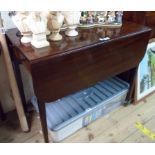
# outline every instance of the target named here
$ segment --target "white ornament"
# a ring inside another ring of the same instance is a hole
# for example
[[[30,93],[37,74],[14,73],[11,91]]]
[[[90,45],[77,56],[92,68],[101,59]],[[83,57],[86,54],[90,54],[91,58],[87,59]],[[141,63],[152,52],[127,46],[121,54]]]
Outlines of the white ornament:
[[[52,30],[52,33],[49,37],[49,39],[53,41],[57,41],[62,40],[62,36],[59,34],[61,26],[62,26],[64,20],[64,16],[59,12],[55,12],[55,13],[49,15],[48,20],[48,27],[51,32]]]
[[[47,19],[47,23],[48,21],[48,17],[50,13],[50,11],[43,11],[40,13],[43,18]],[[50,31],[48,28],[48,26],[46,30],[46,35],[50,35],[51,32]]]
[[[48,42],[46,37],[47,23],[47,19],[43,18],[40,13],[41,12],[31,12],[28,18],[27,23],[33,34],[33,37],[31,43],[34,47],[39,48],[40,48],[44,47],[49,46],[49,42]]]
[[[77,36],[78,34],[78,32],[76,30],[77,26],[79,23],[81,15],[81,12],[79,11],[63,11],[65,12],[61,12],[63,13],[65,17],[65,21],[67,26],[67,31],[64,33],[68,36]]]
[[[28,12],[20,12],[20,11],[14,16],[12,16],[12,20],[13,22],[16,26],[23,36],[22,35],[21,42],[24,43],[30,43],[32,39],[32,33],[30,29],[27,24],[27,22]]]

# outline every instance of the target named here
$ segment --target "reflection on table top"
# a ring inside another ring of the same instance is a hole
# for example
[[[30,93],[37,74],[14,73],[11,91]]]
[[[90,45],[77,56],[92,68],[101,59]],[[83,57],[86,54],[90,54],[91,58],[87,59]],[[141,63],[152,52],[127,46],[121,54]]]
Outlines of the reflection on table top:
[[[8,30],[7,35],[10,40],[14,46],[16,46],[19,50],[24,56],[29,61],[41,60],[41,59],[49,56],[52,57],[60,56],[66,54],[67,54],[78,51],[82,49],[85,49],[99,45],[100,45],[116,40],[120,39],[123,37],[125,37],[141,33],[148,30],[148,28],[134,23],[128,22],[124,22],[120,28],[112,28],[98,27],[86,29],[78,29],[79,35],[75,37],[71,37],[65,36],[64,31],[59,32],[62,34],[63,38],[61,41],[52,42],[51,40],[50,45],[51,46],[38,49],[34,48],[31,44],[25,44],[25,45],[20,42],[20,38],[15,34],[19,31],[16,29],[12,29]],[[102,37],[108,37],[111,39],[107,41],[100,41],[99,37],[100,38],[104,38]]]

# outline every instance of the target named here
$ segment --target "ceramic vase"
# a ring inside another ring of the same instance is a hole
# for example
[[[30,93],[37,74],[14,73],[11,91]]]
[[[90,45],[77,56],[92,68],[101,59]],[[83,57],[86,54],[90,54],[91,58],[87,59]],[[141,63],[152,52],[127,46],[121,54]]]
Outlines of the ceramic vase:
[[[46,19],[47,19],[47,23],[48,22],[48,18],[50,14],[50,11],[42,11],[41,14],[42,17]],[[47,25],[46,34],[46,35],[50,35],[51,32],[50,31],[48,28],[48,27]]]
[[[76,32],[77,25],[78,25],[80,21],[81,13],[80,11],[67,11],[63,12],[63,13],[65,17],[65,22],[67,26],[67,31],[64,33],[68,36],[77,36],[78,34],[77,30]]]
[[[22,36],[21,38],[21,42],[24,43],[30,43],[32,39],[32,33],[28,25],[27,24],[27,20],[29,13],[25,11],[26,12],[23,12],[19,11],[18,13],[17,11],[15,15],[11,17],[13,22],[20,32]]]
[[[47,23],[47,19],[46,19],[43,17],[42,17],[40,12],[31,12],[28,18],[27,23],[32,32],[33,33],[32,38],[31,44],[36,48],[40,48],[44,47],[49,46],[49,42],[48,42],[46,37]]]
[[[62,36],[59,34],[61,26],[62,26],[64,20],[64,16],[59,12],[53,12],[55,13],[51,13],[48,18],[48,24],[47,24],[49,29],[52,33],[49,37],[49,39],[53,41],[57,41],[62,40]]]

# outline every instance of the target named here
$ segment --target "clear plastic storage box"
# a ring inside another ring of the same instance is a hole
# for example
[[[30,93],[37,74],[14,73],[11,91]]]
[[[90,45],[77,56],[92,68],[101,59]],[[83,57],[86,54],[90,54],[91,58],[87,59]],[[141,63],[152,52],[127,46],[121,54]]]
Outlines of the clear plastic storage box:
[[[72,134],[79,129],[87,125],[98,118],[105,115],[123,104],[124,104],[127,93],[129,88],[129,84],[122,80],[116,77],[114,77],[107,80],[100,82],[93,86],[70,95],[51,103],[46,103],[46,115],[48,128],[53,140],[56,142],[63,140],[63,139]],[[38,111],[38,107],[37,100],[34,96],[32,99],[32,103],[37,111]]]

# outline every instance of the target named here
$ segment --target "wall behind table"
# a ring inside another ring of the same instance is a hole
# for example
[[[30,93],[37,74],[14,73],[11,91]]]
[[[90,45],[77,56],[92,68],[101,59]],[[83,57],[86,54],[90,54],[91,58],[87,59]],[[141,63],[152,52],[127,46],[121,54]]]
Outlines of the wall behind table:
[[[13,102],[12,94],[10,90],[9,82],[8,80],[6,68],[5,68],[3,55],[1,55],[0,58],[0,100],[1,100],[4,111],[7,112],[12,110],[15,109],[14,100]],[[32,96],[34,95],[32,83],[31,77],[30,75],[24,67],[24,66],[21,65],[20,67],[21,69],[22,78],[24,86],[25,96],[26,96],[26,100],[29,101]],[[7,29],[15,28],[15,26],[8,15],[8,11],[2,11],[1,13],[3,21],[4,27]]]

